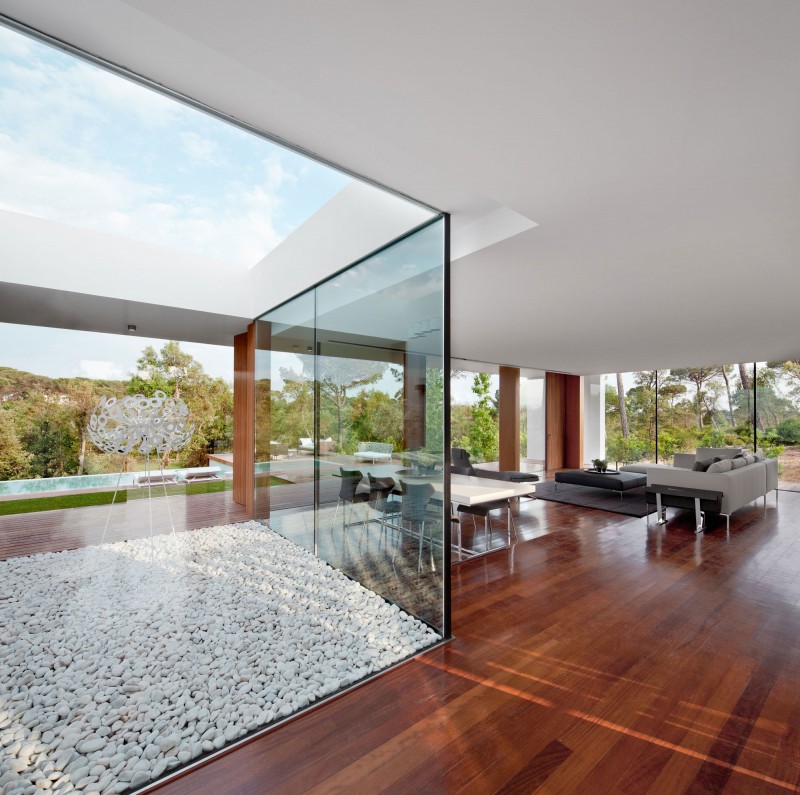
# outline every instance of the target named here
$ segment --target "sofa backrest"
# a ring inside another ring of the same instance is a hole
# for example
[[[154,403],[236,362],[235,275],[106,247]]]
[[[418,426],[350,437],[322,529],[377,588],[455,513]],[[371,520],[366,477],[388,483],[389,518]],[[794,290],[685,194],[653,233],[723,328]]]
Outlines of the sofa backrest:
[[[697,461],[712,459],[716,457],[725,458],[732,458],[743,451],[741,447],[724,447],[720,448],[710,447],[698,447],[696,451],[695,457]]]

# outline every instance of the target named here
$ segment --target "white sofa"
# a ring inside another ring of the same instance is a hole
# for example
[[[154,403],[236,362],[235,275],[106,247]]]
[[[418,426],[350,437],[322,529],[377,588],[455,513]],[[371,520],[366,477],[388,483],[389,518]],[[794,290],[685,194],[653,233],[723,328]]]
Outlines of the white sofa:
[[[625,471],[647,473],[647,485],[663,485],[681,488],[710,490],[722,492],[721,514],[726,517],[726,527],[730,527],[730,514],[760,497],[764,498],[766,505],[766,494],[774,489],[777,502],[778,474],[777,460],[765,458],[760,453],[740,458],[734,458],[741,453],[741,448],[698,448],[696,455],[682,454],[674,466],[648,464],[630,465],[621,468]],[[707,471],[695,471],[685,466],[689,461],[691,456],[692,466],[698,461],[706,461],[711,458],[721,458],[717,462],[710,465]]]
[[[359,442],[357,451],[353,454],[355,459],[361,461],[368,461],[374,463],[381,461],[392,461],[393,445],[388,443],[370,442]]]

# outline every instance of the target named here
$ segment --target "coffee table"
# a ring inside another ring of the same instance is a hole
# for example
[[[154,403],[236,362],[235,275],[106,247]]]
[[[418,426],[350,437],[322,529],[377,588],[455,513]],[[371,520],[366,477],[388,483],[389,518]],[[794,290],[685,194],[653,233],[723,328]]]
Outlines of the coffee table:
[[[622,500],[624,492],[641,486],[645,486],[647,482],[647,474],[619,471],[621,472],[608,472],[604,473],[589,471],[582,469],[574,469],[556,472],[554,489],[557,491],[559,483],[618,491]]]

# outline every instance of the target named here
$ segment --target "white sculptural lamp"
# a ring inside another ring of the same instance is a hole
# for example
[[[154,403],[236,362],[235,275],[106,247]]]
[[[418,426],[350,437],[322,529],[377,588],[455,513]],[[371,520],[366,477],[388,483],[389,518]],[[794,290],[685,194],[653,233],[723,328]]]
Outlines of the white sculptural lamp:
[[[103,396],[91,416],[87,430],[90,440],[103,452],[123,455],[123,461],[101,540],[103,544],[125,465],[125,457],[136,450],[146,457],[146,476],[148,487],[148,499],[152,500],[150,455],[155,452],[159,457],[159,470],[173,535],[175,531],[169,504],[162,460],[163,455],[171,450],[177,451],[183,449],[191,439],[195,425],[189,422],[189,411],[184,401],[178,398],[168,397],[162,390],[157,390],[152,397],[138,394],[120,399]],[[153,534],[152,505],[150,503],[150,527],[151,549]]]

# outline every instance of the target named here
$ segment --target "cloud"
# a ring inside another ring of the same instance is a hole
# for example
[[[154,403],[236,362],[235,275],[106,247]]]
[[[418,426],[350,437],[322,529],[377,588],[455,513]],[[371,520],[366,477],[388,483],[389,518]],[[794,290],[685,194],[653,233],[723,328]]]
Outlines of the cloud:
[[[320,206],[340,187],[325,179],[320,190],[315,184],[318,167],[310,161],[296,162],[296,157],[271,143],[213,119],[153,91],[0,27],[0,117],[3,121],[0,137],[0,208],[201,255],[248,267],[258,262],[301,222],[314,206]],[[302,176],[303,198],[295,202],[296,188]]]
[[[185,152],[191,160],[201,163],[216,164],[220,162],[222,153],[219,144],[215,141],[191,131],[182,131],[180,136]]]
[[[81,375],[88,378],[95,379],[120,380],[125,379],[127,376],[123,368],[111,361],[89,360],[80,360],[79,365]]]

